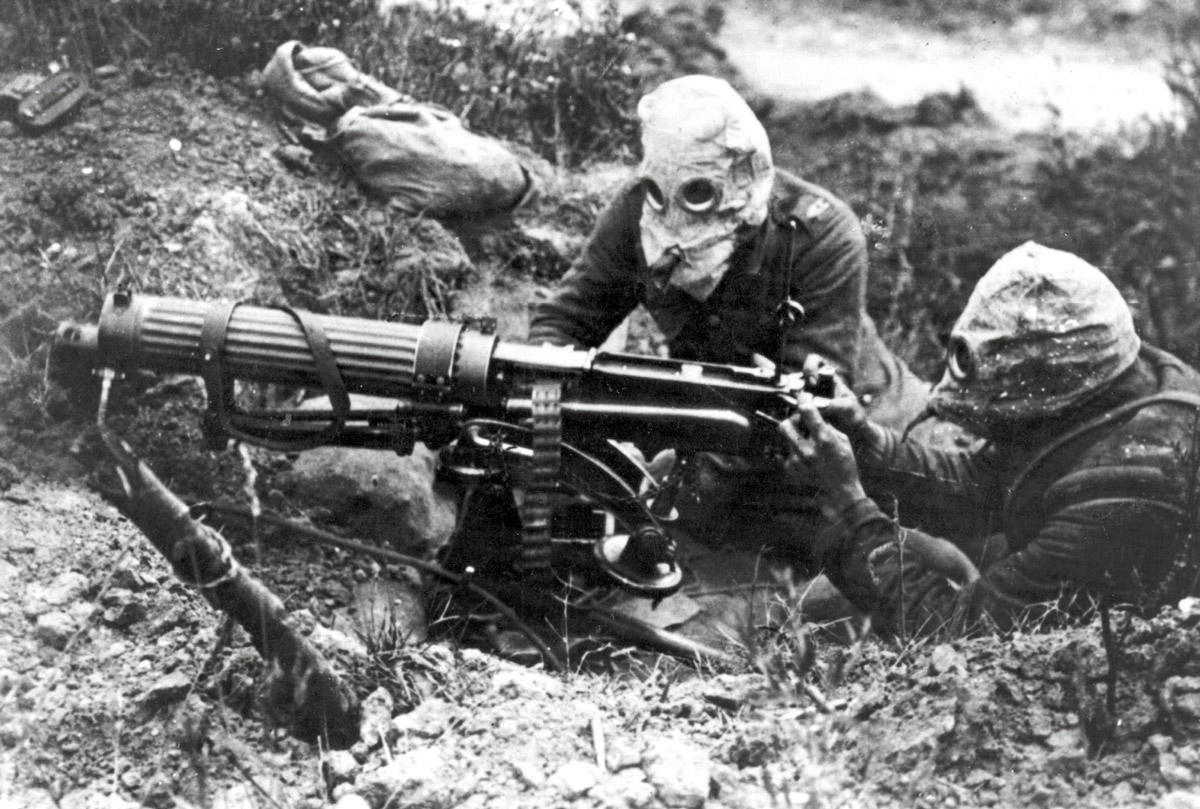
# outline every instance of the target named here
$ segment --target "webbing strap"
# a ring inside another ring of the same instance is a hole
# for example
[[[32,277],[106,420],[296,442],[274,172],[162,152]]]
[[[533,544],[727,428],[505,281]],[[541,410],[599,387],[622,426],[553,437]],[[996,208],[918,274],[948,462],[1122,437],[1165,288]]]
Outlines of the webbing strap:
[[[1006,523],[1012,521],[1017,499],[1016,494],[1020,489],[1049,458],[1065,446],[1088,433],[1113,423],[1148,406],[1156,404],[1176,404],[1200,412],[1200,396],[1182,391],[1162,391],[1126,402],[1076,426],[1054,440],[1035,455],[1014,479],[1010,486],[1005,508]]]
[[[201,374],[206,393],[207,405],[203,420],[203,430],[209,449],[215,450],[223,449],[229,440],[228,413],[233,406],[232,381],[226,378],[223,364],[224,348],[229,322],[238,304],[234,302],[214,305],[209,309],[202,326],[200,339],[201,361]]]
[[[287,307],[279,307],[294,318],[300,327],[313,358],[315,371],[325,393],[329,398],[332,410],[330,422],[321,429],[310,434],[276,438],[247,428],[242,417],[246,415],[237,409],[233,395],[233,380],[226,374],[224,360],[229,323],[239,303],[235,302],[211,307],[202,326],[200,339],[201,359],[201,375],[206,389],[207,407],[204,418],[204,433],[211,449],[223,449],[230,438],[249,442],[275,450],[294,451],[310,448],[333,442],[342,431],[350,411],[350,399],[327,336],[316,315]]]

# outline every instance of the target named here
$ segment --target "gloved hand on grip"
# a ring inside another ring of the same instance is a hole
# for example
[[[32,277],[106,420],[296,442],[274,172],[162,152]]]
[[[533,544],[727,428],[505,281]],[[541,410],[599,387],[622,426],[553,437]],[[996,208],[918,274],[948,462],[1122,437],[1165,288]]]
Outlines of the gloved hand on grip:
[[[814,354],[807,359],[802,370],[807,380],[820,379],[822,390],[812,403],[819,412],[823,421],[847,436],[856,457],[867,463],[878,457],[882,450],[884,440],[881,434],[882,428],[872,422],[869,418],[864,404],[846,383],[843,377],[835,371],[831,372],[822,358]],[[802,422],[793,419],[793,426],[798,428]]]
[[[814,398],[809,395],[802,395],[795,415],[780,423],[779,430],[786,440],[790,451],[785,467],[789,476],[806,481],[816,481],[820,493],[818,498],[823,512],[831,518],[866,496],[860,480],[855,455],[849,436],[826,421]]]

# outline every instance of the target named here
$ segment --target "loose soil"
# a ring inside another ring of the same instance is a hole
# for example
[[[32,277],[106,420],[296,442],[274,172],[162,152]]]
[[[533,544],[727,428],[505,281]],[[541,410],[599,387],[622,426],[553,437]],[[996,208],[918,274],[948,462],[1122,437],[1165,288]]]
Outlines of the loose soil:
[[[273,730],[261,707],[263,671],[243,634],[229,630],[196,593],[178,583],[145,540],[86,484],[98,457],[89,431],[96,391],[66,393],[43,377],[46,338],[57,320],[94,317],[103,292],[116,286],[197,297],[235,296],[380,317],[401,289],[396,278],[346,275],[349,252],[391,248],[361,236],[380,231],[397,244],[423,244],[419,259],[457,267],[424,302],[468,316],[496,316],[502,336],[523,335],[528,308],[578,247],[598,206],[624,170],[610,165],[565,175],[537,165],[545,193],[514,220],[467,231],[402,221],[381,202],[366,200],[338,166],[286,139],[250,79],[221,82],[172,66],[126,65],[104,79],[75,121],[36,139],[0,122],[0,362],[7,381],[0,443],[0,807],[247,807],[458,806],[696,807],[1197,806],[1200,771],[1200,611],[1191,603],[1149,620],[1114,614],[1115,655],[1106,655],[1099,624],[1049,632],[1030,626],[1008,636],[937,644],[866,636],[856,627],[769,636],[742,665],[698,670],[664,657],[641,657],[618,670],[551,675],[450,643],[412,644],[386,657],[366,655],[352,618],[373,582],[404,583],[401,572],[340,551],[309,548],[266,533],[256,545],[230,526],[240,556],[297,612],[313,640],[344,666],[369,709],[364,740],[349,751],[322,751]],[[187,496],[244,502],[242,460],[201,450],[194,382],[132,379],[117,387],[109,418],[174,489]],[[263,499],[284,512],[298,509],[270,484],[289,459],[254,451]],[[731,47],[757,22],[733,16]],[[635,326],[630,345],[649,349],[652,339]],[[801,670],[804,643],[817,648],[814,666]],[[963,137],[997,137],[983,124]]]

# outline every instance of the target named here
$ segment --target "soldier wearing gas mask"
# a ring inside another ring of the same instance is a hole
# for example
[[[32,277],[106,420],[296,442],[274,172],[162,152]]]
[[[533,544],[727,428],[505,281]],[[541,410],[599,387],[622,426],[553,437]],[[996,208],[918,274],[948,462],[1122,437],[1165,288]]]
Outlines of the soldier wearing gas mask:
[[[600,345],[639,303],[651,313],[675,359],[745,365],[781,363],[784,374],[801,370],[807,358],[816,354],[835,367],[867,405],[875,421],[901,428],[924,410],[929,388],[885,347],[864,307],[868,255],[860,223],[849,207],[826,190],[774,166],[766,132],[744,100],[723,80],[706,76],[688,76],[666,82],[639,101],[643,158],[635,176],[601,213],[580,256],[551,297],[534,308],[530,336],[532,342],[594,347]],[[804,511],[802,492],[781,485],[777,467],[710,455],[696,459],[694,481],[682,506],[694,532],[780,520]]]
[[[1153,609],[1192,593],[1200,569],[1195,520],[1197,430],[1200,417],[1200,373],[1174,356],[1139,341],[1130,311],[1116,288],[1100,271],[1076,256],[1029,242],[1003,256],[978,283],[951,334],[945,375],[932,394],[930,411],[967,426],[985,441],[968,450],[938,450],[872,422],[852,395],[838,397],[820,409],[808,401],[782,429],[794,448],[787,467],[808,481],[820,470],[820,502],[832,525],[809,544],[827,574],[857,608],[875,613],[880,626],[907,633],[957,633],[988,628],[1008,629],[1021,619],[1079,615],[1104,599]],[[943,516],[963,510],[995,514],[995,531],[983,545],[945,530],[941,536],[901,527],[872,500],[886,494],[904,500],[916,491],[940,499]]]

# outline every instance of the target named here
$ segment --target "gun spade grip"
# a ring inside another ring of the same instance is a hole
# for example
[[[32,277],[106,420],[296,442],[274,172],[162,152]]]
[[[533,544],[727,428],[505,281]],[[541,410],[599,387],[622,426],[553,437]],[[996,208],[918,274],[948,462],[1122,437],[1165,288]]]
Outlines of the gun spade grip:
[[[496,340],[471,333],[471,340],[461,340],[461,329],[394,323],[339,316],[313,315],[328,339],[330,348],[348,391],[406,399],[417,385],[417,356],[437,356],[442,373],[437,380],[424,378],[420,387],[440,387],[476,397],[485,397],[489,359]],[[220,305],[182,299],[117,293],[107,299],[100,318],[95,364],[122,370],[140,369],[197,374],[201,372],[202,329],[210,310]],[[320,386],[320,379],[308,340],[298,321],[285,310],[240,304],[232,311],[226,332],[222,362],[229,377],[300,386]],[[464,344],[471,356],[460,356]]]

